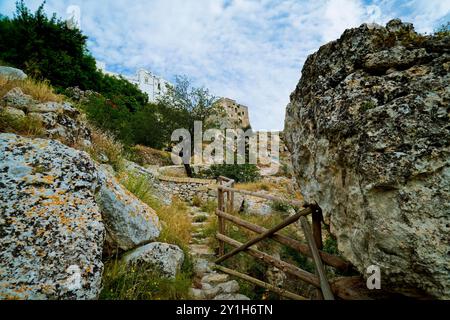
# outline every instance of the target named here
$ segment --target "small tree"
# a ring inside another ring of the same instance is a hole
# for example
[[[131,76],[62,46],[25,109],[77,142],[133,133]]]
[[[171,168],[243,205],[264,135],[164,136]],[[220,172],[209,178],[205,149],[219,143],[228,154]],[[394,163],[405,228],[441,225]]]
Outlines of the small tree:
[[[209,120],[219,111],[215,106],[217,98],[210,94],[208,89],[201,87],[193,87],[191,81],[185,76],[176,76],[175,83],[173,86],[169,86],[166,94],[161,97],[159,102],[163,107],[165,113],[166,113],[167,125],[173,130],[180,128],[187,129],[193,138],[194,132],[194,125],[195,121],[202,121],[205,130],[216,125]],[[192,176],[192,170],[189,164],[185,164],[186,172],[188,176]]]
[[[209,127],[215,126],[209,120],[219,111],[215,107],[216,97],[210,94],[209,89],[202,87],[193,87],[190,79],[185,76],[176,76],[174,85],[168,87],[167,93],[162,97],[160,99],[160,103],[170,110],[179,117],[176,122],[179,128],[183,128],[188,129],[192,136],[194,132],[194,121],[202,121],[204,126]]]

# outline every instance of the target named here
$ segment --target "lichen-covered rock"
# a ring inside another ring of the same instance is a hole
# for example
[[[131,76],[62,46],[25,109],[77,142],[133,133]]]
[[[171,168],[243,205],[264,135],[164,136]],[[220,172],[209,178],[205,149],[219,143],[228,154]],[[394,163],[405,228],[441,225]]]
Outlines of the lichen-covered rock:
[[[179,247],[175,245],[157,242],[154,242],[135,249],[124,256],[124,262],[128,264],[139,264],[144,263],[153,265],[162,275],[170,278],[174,278],[181,267],[184,260],[184,253]]]
[[[70,148],[56,141],[50,140],[25,138],[12,134],[0,134],[0,299],[95,299],[100,292],[103,267],[101,257],[104,238],[104,228],[101,214],[95,200],[95,192],[98,187],[96,167],[87,154]]]
[[[40,103],[34,99],[29,95],[24,94],[21,89],[17,87],[12,89],[2,97],[0,105],[0,112],[5,112],[10,115],[18,117],[30,116],[41,121],[47,137],[52,138],[61,138],[65,141],[70,144],[81,142],[88,146],[90,145],[91,134],[89,129],[81,118],[80,112],[69,103],[48,102]]]
[[[450,298],[450,169],[449,163],[450,135],[450,37],[423,36],[415,33],[412,25],[394,19],[385,26],[366,25],[345,31],[341,38],[325,45],[308,58],[303,68],[301,80],[292,94],[286,113],[285,136],[292,155],[295,172],[304,197],[307,202],[317,201],[331,225],[331,232],[336,235],[340,251],[365,275],[367,266],[379,265],[382,273],[382,286],[387,289],[414,296],[428,295],[440,298]]]
[[[159,236],[161,227],[155,211],[137,198],[119,183],[111,173],[99,166],[98,168],[101,181],[101,188],[98,195],[98,202],[101,207],[107,232],[107,242],[113,247],[118,247],[124,250],[130,250],[144,243],[154,240]]]
[[[22,80],[27,78],[27,75],[21,70],[16,68],[4,66],[0,66],[0,76],[11,80]]]
[[[21,89],[17,87],[12,89],[8,92],[2,97],[2,105],[8,107],[20,109],[24,111],[26,111],[27,107],[35,104],[36,102],[31,96],[23,93]]]

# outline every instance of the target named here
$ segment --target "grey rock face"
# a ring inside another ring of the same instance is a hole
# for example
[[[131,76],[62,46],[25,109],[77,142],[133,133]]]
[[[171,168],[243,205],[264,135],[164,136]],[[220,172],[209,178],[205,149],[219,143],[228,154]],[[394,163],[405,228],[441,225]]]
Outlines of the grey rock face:
[[[124,250],[130,250],[146,242],[154,240],[159,236],[161,227],[155,211],[137,198],[120,184],[112,174],[105,170],[99,167],[100,178],[102,186],[98,195],[98,202],[101,207],[107,231],[107,240],[113,248],[116,246]]]
[[[307,202],[317,201],[331,225],[331,232],[337,236],[339,249],[365,276],[368,265],[381,266],[383,288],[414,296],[428,295],[440,298],[450,298],[450,168],[449,164],[450,138],[450,37],[438,38],[416,34],[412,26],[393,19],[386,27],[370,27],[366,25],[345,31],[340,39],[322,46],[318,52],[309,56],[303,68],[301,80],[292,94],[286,112],[285,135],[292,155],[295,172],[304,197]]]
[[[27,76],[22,70],[15,68],[12,67],[0,66],[0,76],[7,78],[11,80],[22,80],[27,78]]]
[[[104,238],[104,230],[101,214],[95,200],[95,191],[98,187],[95,165],[85,153],[67,147],[57,141],[40,139],[30,139],[11,134],[0,134],[0,299],[95,299],[100,291],[103,266],[101,258]]]
[[[128,253],[124,257],[124,261],[129,264],[138,263],[147,263],[153,265],[165,276],[170,278],[174,278],[181,267],[184,260],[184,253],[178,246],[159,242],[154,242],[138,248]]]

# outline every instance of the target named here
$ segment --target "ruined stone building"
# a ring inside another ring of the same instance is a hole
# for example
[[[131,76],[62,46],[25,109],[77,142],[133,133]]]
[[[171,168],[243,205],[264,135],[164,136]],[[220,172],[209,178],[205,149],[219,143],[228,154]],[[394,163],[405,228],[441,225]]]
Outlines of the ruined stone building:
[[[240,104],[234,100],[224,97],[219,99],[216,103],[217,107],[222,109],[223,113],[218,119],[220,124],[221,128],[240,128],[244,129],[250,127],[250,122],[249,118],[248,107]]]

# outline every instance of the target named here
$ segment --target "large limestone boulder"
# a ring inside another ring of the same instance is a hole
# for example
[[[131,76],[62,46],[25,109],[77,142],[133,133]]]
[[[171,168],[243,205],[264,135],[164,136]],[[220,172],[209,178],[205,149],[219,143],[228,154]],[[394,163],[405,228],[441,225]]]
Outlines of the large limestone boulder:
[[[95,193],[98,185],[95,165],[85,153],[67,147],[57,141],[40,139],[30,139],[11,134],[0,134],[0,299],[95,299],[100,292],[103,267],[101,258],[104,238],[104,228],[100,211],[95,201]]]
[[[21,70],[16,68],[4,66],[0,66],[0,76],[12,80],[23,80],[27,78],[27,75]]]
[[[126,264],[139,264],[143,263],[152,265],[160,271],[162,275],[173,279],[182,266],[184,259],[184,253],[178,246],[170,244],[157,242],[154,242],[138,248],[126,254],[123,259]]]
[[[412,25],[394,19],[385,26],[367,25],[345,31],[341,38],[325,45],[308,58],[303,68],[301,80],[292,94],[286,113],[285,136],[292,155],[295,172],[304,197],[307,202],[317,201],[330,224],[332,233],[337,236],[339,249],[365,276],[367,266],[378,265],[382,270],[381,286],[385,288],[413,296],[429,295],[440,298],[450,298],[450,168],[449,163],[450,131],[449,120],[450,82],[450,37],[421,36],[415,32]]]
[[[111,173],[99,166],[99,175],[101,182],[101,188],[97,197],[98,202],[101,207],[107,231],[107,236],[106,240],[111,247],[118,247],[123,250],[130,250],[140,245],[156,239],[159,236],[161,228],[158,217],[155,211],[137,198],[118,182],[116,178]]]

